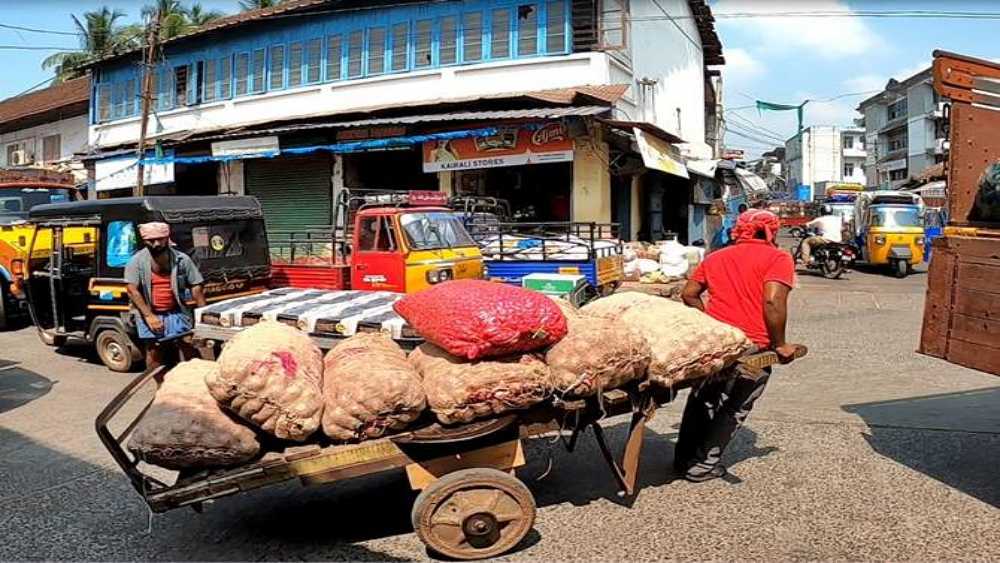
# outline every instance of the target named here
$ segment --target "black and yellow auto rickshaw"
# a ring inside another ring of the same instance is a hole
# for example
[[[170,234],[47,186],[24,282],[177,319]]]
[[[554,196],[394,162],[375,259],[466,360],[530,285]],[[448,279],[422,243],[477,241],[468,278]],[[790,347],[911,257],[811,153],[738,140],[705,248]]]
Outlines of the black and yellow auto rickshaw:
[[[60,346],[71,336],[94,344],[101,361],[114,371],[129,371],[142,356],[131,315],[123,269],[133,253],[141,247],[137,225],[160,220],[171,225],[172,239],[177,249],[191,256],[205,277],[205,296],[210,302],[259,292],[266,289],[270,275],[270,261],[262,210],[254,197],[186,196],[162,196],[98,200],[42,205],[32,208],[28,219],[35,227],[26,284],[30,314],[45,344]]]

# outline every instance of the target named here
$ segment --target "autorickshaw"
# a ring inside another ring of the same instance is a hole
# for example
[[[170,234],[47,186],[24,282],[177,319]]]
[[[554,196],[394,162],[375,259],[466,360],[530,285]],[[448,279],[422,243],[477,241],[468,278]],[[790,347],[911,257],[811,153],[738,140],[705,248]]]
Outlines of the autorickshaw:
[[[30,314],[45,344],[60,346],[70,337],[80,338],[95,345],[100,360],[113,371],[127,372],[142,356],[130,308],[124,269],[133,253],[141,248],[138,225],[159,220],[170,224],[172,240],[176,249],[189,255],[203,274],[206,299],[210,302],[265,291],[270,275],[270,261],[263,215],[258,201],[254,197],[190,196],[161,196],[83,201],[35,206],[29,213],[29,222],[35,227],[26,282]],[[51,242],[40,247],[43,239]]]
[[[888,265],[896,277],[904,277],[911,271],[912,267],[922,262],[924,257],[925,234],[923,219],[924,206],[921,197],[910,192],[894,191],[876,191],[860,193],[855,205],[855,228],[856,242],[861,252],[862,260],[872,265]]]

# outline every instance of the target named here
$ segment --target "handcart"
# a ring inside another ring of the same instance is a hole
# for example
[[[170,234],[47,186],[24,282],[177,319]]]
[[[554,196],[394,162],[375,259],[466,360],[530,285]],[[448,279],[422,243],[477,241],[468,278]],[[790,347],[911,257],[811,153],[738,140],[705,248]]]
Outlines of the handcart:
[[[149,404],[115,436],[108,425],[128,403],[165,368],[158,368],[134,380],[112,400],[96,419],[96,429],[101,441],[150,509],[157,513],[188,506],[200,512],[208,501],[296,479],[305,485],[325,484],[400,468],[404,469],[413,490],[421,490],[410,513],[414,529],[423,543],[436,552],[452,558],[466,560],[494,557],[515,548],[532,528],[536,514],[535,501],[529,489],[514,475],[515,469],[526,464],[522,440],[551,432],[561,432],[566,449],[573,452],[580,435],[590,428],[622,496],[634,496],[645,426],[659,408],[675,398],[679,390],[698,381],[692,380],[667,388],[644,381],[583,400],[562,400],[554,398],[533,408],[467,424],[446,427],[430,422],[388,437],[351,444],[314,443],[268,452],[256,461],[237,468],[180,472],[172,485],[160,480],[123,446],[148,408]],[[613,453],[600,423],[605,417],[632,415],[620,457]],[[779,361],[773,351],[744,356],[739,362],[753,374]]]

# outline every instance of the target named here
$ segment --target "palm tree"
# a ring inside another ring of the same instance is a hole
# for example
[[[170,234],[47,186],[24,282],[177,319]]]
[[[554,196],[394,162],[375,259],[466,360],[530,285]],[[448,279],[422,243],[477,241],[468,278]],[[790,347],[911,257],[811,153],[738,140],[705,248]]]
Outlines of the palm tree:
[[[212,10],[206,11],[200,3],[195,2],[187,9],[187,18],[190,24],[195,27],[200,27],[214,20],[226,16],[221,12]]]
[[[124,51],[135,45],[137,38],[126,32],[124,28],[117,25],[117,21],[127,15],[123,11],[116,9],[112,10],[107,7],[83,13],[83,22],[73,14],[72,19],[79,32],[81,48],[75,51],[60,52],[47,57],[42,63],[42,69],[55,69],[57,82],[79,77],[85,74],[80,68],[83,64]]]
[[[148,5],[142,9],[143,19],[148,20],[159,15],[160,21],[160,39],[168,39],[186,33],[192,27],[187,18],[187,11],[179,0],[156,0],[153,5]]]
[[[241,7],[242,11],[248,11],[266,8],[271,8],[281,4],[283,0],[240,0],[239,4]]]

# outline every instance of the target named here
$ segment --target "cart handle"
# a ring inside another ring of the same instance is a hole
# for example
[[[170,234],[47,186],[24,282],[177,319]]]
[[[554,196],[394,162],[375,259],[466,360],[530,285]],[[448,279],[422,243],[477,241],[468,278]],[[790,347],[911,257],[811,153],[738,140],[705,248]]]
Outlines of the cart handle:
[[[127,385],[102,411],[95,420],[95,429],[101,442],[129,479],[136,490],[148,504],[147,493],[151,485],[160,486],[166,486],[157,480],[142,473],[137,467],[137,461],[133,461],[122,447],[121,442],[129,436],[130,430],[125,431],[118,439],[110,431],[108,424],[127,403],[131,400],[141,387],[155,377],[161,376],[169,367],[161,366],[152,370],[148,370]],[[128,429],[133,429],[138,421],[146,411],[144,407],[135,419],[127,425]]]
[[[780,363],[777,353],[772,350],[765,351],[756,353],[741,357],[737,361],[738,364],[758,369],[763,369]],[[797,349],[793,356],[796,359],[802,358],[808,354],[808,348],[803,345],[797,345]]]

